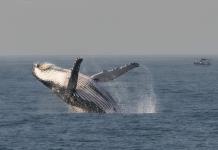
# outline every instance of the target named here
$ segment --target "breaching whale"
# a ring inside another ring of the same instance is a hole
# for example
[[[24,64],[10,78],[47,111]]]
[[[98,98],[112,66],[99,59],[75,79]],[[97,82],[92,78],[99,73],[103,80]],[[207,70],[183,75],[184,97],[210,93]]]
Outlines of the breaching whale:
[[[65,102],[70,105],[73,111],[78,112],[90,112],[101,113],[120,112],[120,109],[117,103],[109,93],[104,88],[100,86],[99,82],[107,82],[112,80],[134,68],[140,65],[137,63],[130,63],[123,66],[119,67],[109,70],[103,70],[102,72],[89,76],[83,74],[79,72],[80,68],[80,64],[82,63],[83,59],[78,57],[75,61],[73,68],[67,69],[62,68],[49,63],[34,64],[33,67],[32,72],[35,77],[47,87],[49,88],[58,96]]]

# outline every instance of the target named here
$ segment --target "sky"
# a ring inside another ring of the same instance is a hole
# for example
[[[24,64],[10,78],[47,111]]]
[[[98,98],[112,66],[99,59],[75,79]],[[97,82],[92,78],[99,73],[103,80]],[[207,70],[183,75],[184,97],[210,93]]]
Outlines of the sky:
[[[31,54],[38,55],[48,54],[77,55],[170,55],[218,55],[218,0],[0,0],[0,55],[27,55]]]

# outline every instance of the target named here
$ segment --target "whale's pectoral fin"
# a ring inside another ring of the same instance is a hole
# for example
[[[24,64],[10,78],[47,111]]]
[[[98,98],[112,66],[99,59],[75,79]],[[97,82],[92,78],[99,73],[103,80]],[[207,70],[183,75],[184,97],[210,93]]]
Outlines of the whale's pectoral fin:
[[[68,84],[67,88],[71,93],[75,91],[77,85],[78,75],[80,67],[81,62],[82,64],[83,59],[81,58],[77,58],[72,69],[71,70],[71,74]]]
[[[102,72],[95,74],[91,76],[92,79],[98,82],[105,82],[110,81],[116,78],[132,69],[136,67],[139,67],[139,64],[137,63],[129,63],[131,64],[127,64],[123,66],[115,68],[111,70],[103,70]]]

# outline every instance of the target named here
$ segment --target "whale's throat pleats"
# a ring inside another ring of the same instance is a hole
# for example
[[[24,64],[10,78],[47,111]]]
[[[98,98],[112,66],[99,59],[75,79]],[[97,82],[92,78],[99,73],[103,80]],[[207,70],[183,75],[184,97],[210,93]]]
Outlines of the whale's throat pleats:
[[[97,106],[103,110],[104,110],[107,112],[111,112],[118,111],[118,109],[119,109],[117,104],[114,100],[110,95],[110,94],[105,91],[102,87],[98,86],[98,84],[94,82],[91,78],[82,74],[79,74],[79,76],[76,91],[78,95],[78,96],[87,101],[91,103],[93,103]]]

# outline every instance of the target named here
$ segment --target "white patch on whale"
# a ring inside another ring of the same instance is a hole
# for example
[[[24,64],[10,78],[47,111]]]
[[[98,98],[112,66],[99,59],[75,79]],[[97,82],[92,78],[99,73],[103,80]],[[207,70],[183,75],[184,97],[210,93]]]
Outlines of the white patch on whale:
[[[71,73],[70,70],[66,69],[63,69],[56,66],[52,64],[48,63],[44,63],[39,65],[41,66],[37,68],[36,66],[34,69],[35,75],[40,79],[44,81],[53,81],[54,83],[63,87],[67,87]]]

